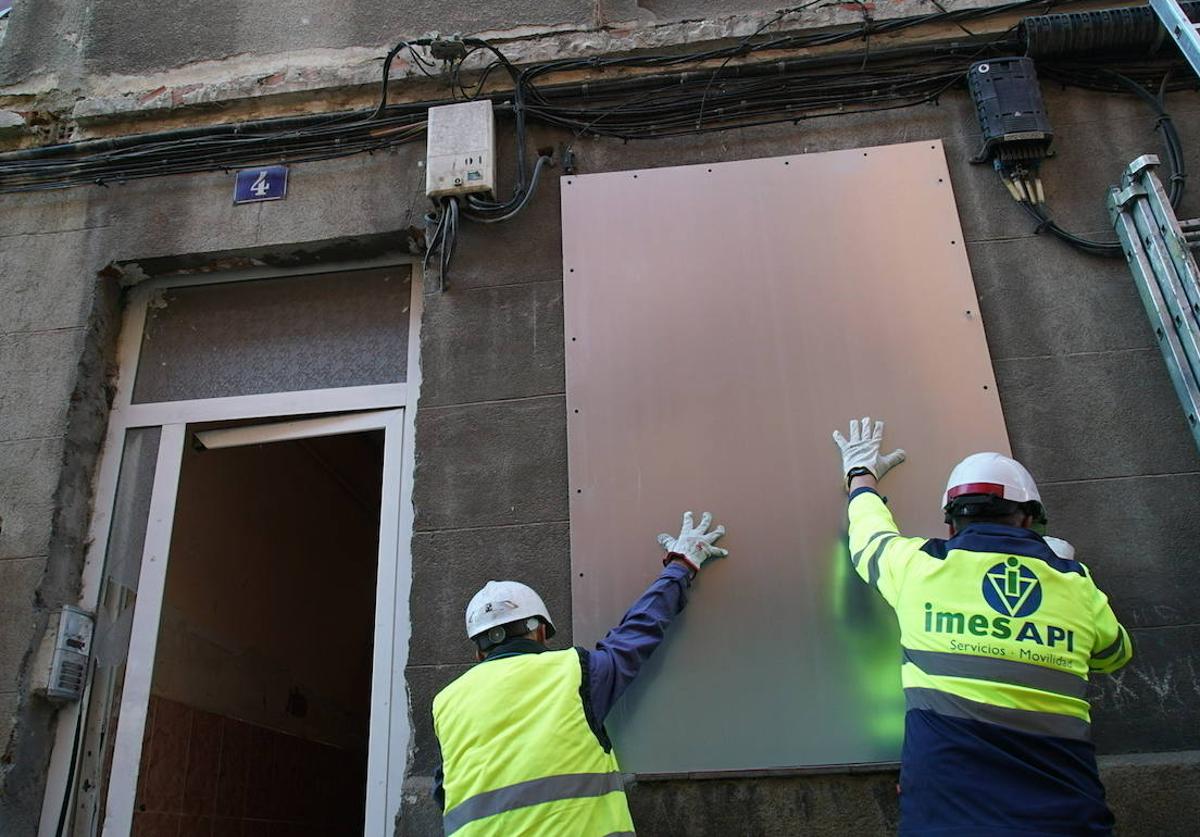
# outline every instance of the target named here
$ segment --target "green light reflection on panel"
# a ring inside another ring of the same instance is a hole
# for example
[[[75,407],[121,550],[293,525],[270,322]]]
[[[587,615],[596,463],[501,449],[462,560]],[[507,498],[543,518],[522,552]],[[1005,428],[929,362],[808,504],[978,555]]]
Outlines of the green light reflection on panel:
[[[831,549],[832,570],[829,575],[833,634],[830,640],[838,645],[847,672],[854,682],[851,691],[859,701],[854,708],[859,729],[880,762],[898,760],[903,737],[905,708],[900,676],[900,641],[896,618],[890,606],[854,572],[851,562],[847,533]]]

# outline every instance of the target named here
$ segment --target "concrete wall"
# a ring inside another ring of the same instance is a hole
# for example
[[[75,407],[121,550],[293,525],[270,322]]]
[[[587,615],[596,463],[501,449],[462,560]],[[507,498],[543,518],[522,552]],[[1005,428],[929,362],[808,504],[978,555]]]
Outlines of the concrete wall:
[[[424,210],[423,172],[415,166],[424,149],[415,145],[401,152],[308,167],[294,176],[289,200],[272,205],[232,206],[232,177],[221,173],[172,180],[170,201],[163,198],[163,182],[144,182],[123,187],[0,197],[0,211],[7,220],[0,236],[0,277],[6,302],[0,306],[0,538],[0,819],[6,834],[30,834],[39,809],[52,729],[52,708],[28,692],[28,659],[52,610],[77,598],[91,503],[91,482],[106,421],[118,290],[114,281],[99,275],[112,261],[260,247],[287,256],[293,243],[350,237],[345,250],[357,251],[357,236],[408,229]],[[404,247],[403,235],[392,235],[396,247]]]
[[[1037,235],[989,168],[966,164],[977,143],[969,100],[957,93],[930,107],[882,116],[843,117],[784,128],[740,131],[702,138],[627,144],[603,139],[577,142],[581,173],[735,159],[942,137],[944,141],[1013,449],[1040,480],[1056,531],[1075,542],[1133,633],[1139,656],[1127,672],[1095,683],[1096,740],[1102,753],[1132,753],[1200,748],[1200,630],[1195,583],[1171,569],[1195,554],[1200,531],[1190,499],[1200,485],[1200,462],[1125,265],[1083,256]],[[414,626],[410,681],[418,736],[413,772],[428,775],[436,759],[426,707],[437,689],[468,667],[469,650],[456,633],[463,602],[484,579],[498,574],[536,581],[561,623],[569,612],[560,250],[556,181],[548,180],[533,207],[516,222],[485,229],[467,226],[446,294],[427,288],[422,354],[424,377],[417,443]],[[640,829],[652,834],[721,833],[876,832],[895,824],[893,777],[871,779],[826,777],[687,783],[640,782],[631,793]],[[1047,104],[1062,143],[1043,174],[1059,222],[1076,231],[1109,238],[1102,194],[1130,158],[1158,146],[1150,117],[1129,100],[1047,89]],[[411,783],[409,834],[431,833],[437,826],[420,781]],[[1180,95],[1173,104],[1185,137],[1200,127],[1200,98]],[[1137,831],[1133,794],[1113,792],[1133,834]],[[559,643],[588,643],[597,638],[560,636]],[[1181,212],[1200,208],[1194,193]],[[530,144],[550,144],[539,133]],[[1119,783],[1133,774],[1112,773]]]
[[[1095,715],[1098,746],[1107,754],[1200,750],[1200,590],[1186,568],[1200,541],[1200,518],[1194,512],[1200,463],[1125,266],[1084,257],[1034,233],[990,170],[965,163],[976,142],[969,102],[956,92],[935,107],[658,142],[579,141],[576,148],[581,172],[736,159],[943,137],[1013,448],[1040,480],[1058,532],[1075,542],[1132,630],[1139,656],[1125,673],[1097,682]],[[104,418],[104,363],[110,343],[114,290],[96,275],[109,261],[250,248],[286,249],[297,242],[402,230],[415,223],[424,207],[420,144],[400,152],[296,167],[286,202],[231,207],[232,178],[220,173],[53,194],[1,197],[0,269],[7,303],[0,308],[0,517],[0,782],[0,819],[13,834],[28,833],[39,807],[51,711],[26,692],[25,660],[50,609],[75,595],[88,517],[88,483]],[[418,416],[412,646],[408,673],[416,739],[403,833],[437,833],[436,814],[424,796],[434,761],[428,711],[432,694],[471,663],[470,649],[460,637],[462,604],[486,578],[504,574],[538,584],[563,627],[559,645],[595,639],[570,636],[560,236],[557,180],[551,176],[525,215],[495,227],[465,226],[446,294],[427,283],[422,338],[423,390]],[[646,834],[717,833],[875,832],[894,824],[893,780],[887,773],[700,782],[640,782],[631,793],[639,828]],[[1060,223],[1080,232],[1107,234],[1102,191],[1132,156],[1158,148],[1148,113],[1130,100],[1046,88],[1047,103],[1060,140],[1059,155],[1044,168],[1047,191]],[[1198,819],[1194,755],[1115,760],[1107,773],[1127,833],[1168,833]],[[1196,171],[1200,96],[1180,94],[1171,103]],[[567,137],[535,129],[531,148]],[[1200,210],[1194,193],[1183,214]]]

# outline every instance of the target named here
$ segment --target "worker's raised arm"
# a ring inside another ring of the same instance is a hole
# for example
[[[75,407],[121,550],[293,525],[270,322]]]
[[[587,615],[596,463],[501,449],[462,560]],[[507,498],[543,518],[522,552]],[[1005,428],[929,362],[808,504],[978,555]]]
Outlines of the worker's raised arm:
[[[1098,588],[1093,588],[1095,597],[1093,606],[1096,635],[1096,640],[1089,661],[1089,670],[1098,673],[1112,673],[1129,662],[1133,654],[1132,642],[1127,632],[1117,619],[1108,601],[1108,597]]]
[[[851,420],[848,438],[834,430],[833,437],[842,454],[845,485],[849,493],[849,549],[854,569],[862,579],[878,590],[889,603],[894,604],[903,570],[926,541],[922,538],[908,538],[901,536],[891,513],[876,489],[878,480],[892,468],[905,460],[905,451],[899,449],[885,455],[880,452],[885,423],[865,417],[861,421]]]
[[[697,527],[690,512],[686,512],[679,536],[659,535],[658,541],[665,551],[665,569],[629,609],[620,622],[591,650],[582,655],[590,704],[587,708],[590,722],[599,736],[606,716],[663,639],[670,623],[686,605],[688,588],[695,574],[708,559],[727,556],[727,551],[714,545],[724,533],[724,526],[718,526],[710,532],[712,516],[706,511]]]

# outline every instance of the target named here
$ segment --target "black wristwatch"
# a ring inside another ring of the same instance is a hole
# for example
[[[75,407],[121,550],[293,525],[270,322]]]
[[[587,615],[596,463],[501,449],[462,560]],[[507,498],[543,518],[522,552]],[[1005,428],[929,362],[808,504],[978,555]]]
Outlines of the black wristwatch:
[[[874,476],[873,472],[868,468],[863,466],[858,466],[849,470],[846,475],[847,484],[856,477],[865,476]]]

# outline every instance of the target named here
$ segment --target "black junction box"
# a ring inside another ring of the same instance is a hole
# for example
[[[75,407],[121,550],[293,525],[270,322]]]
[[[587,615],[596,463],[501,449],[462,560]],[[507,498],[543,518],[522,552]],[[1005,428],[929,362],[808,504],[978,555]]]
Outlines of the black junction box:
[[[1044,105],[1033,60],[1026,57],[1005,57],[974,63],[968,71],[968,84],[982,132],[982,145],[974,162],[984,162],[998,158],[1004,163],[1040,160],[1046,156],[1053,136]]]

